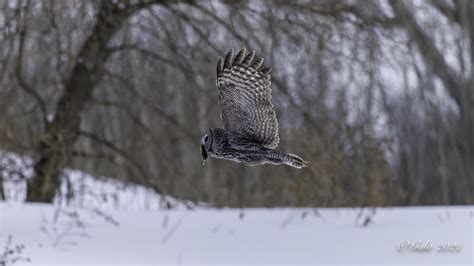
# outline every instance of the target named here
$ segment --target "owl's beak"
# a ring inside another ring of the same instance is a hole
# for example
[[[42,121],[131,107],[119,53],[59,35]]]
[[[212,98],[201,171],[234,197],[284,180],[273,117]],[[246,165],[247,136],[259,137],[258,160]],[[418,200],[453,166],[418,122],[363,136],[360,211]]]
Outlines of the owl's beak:
[[[208,157],[208,154],[204,145],[201,145],[201,155],[203,166],[204,166],[206,161]]]

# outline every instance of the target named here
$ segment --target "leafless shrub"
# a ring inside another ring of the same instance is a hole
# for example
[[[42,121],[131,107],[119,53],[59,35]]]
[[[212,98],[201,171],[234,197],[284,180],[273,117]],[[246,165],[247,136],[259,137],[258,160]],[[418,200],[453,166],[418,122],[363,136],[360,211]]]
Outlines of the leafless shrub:
[[[10,235],[8,235],[5,244],[3,248],[3,252],[0,255],[0,265],[3,266],[12,266],[20,262],[30,262],[30,259],[24,254],[25,248],[26,247],[22,244],[14,244],[13,241],[13,237]]]

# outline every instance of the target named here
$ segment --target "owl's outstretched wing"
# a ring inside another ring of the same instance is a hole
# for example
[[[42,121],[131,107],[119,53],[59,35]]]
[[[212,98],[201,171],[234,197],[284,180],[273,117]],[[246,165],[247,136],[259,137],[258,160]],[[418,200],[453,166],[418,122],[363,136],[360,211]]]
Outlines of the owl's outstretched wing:
[[[220,58],[217,65],[217,85],[219,96],[219,102],[221,110],[221,117],[224,123],[224,128],[228,131],[271,149],[277,148],[279,142],[278,129],[278,124],[271,98],[270,77],[269,73],[271,69],[267,68],[260,69],[263,62],[263,58],[254,59],[255,52],[246,53],[246,49],[242,48],[234,58],[232,48],[227,54],[224,60]]]

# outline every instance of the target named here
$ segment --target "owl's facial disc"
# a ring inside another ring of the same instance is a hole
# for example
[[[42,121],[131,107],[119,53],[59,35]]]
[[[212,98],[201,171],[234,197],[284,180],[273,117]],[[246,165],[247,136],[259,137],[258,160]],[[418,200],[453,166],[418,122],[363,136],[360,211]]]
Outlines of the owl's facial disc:
[[[204,165],[207,158],[208,158],[208,154],[205,148],[205,145],[202,144],[201,147],[201,157],[203,162],[203,166]]]
[[[212,133],[209,129],[209,132],[202,138],[201,143],[201,155],[203,163],[203,166],[208,157],[208,152],[210,152],[212,144]]]

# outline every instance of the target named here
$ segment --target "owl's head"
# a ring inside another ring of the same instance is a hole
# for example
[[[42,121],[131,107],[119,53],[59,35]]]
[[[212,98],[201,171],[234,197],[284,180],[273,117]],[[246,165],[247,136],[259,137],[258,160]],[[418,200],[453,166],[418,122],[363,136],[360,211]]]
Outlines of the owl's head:
[[[201,155],[203,163],[204,166],[206,160],[208,157],[208,153],[212,153],[213,136],[212,131],[210,128],[201,140]]]

